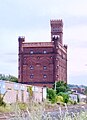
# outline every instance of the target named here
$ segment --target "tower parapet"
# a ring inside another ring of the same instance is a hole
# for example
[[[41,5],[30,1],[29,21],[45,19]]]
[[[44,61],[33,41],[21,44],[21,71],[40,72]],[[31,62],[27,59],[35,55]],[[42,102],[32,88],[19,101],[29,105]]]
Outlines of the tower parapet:
[[[23,36],[19,36],[18,40],[24,42],[25,41],[25,37]]]
[[[19,53],[23,52],[22,51],[22,44],[25,40],[25,37],[21,36],[23,37],[19,37],[18,39],[19,45]]]
[[[58,24],[58,23],[62,24],[63,27],[63,23],[62,19],[58,19],[60,20],[50,20],[50,24],[55,24],[53,23]]]
[[[66,51],[68,46],[64,44],[64,46],[66,49]]]
[[[19,45],[19,57],[18,62],[19,60],[19,64],[18,69],[19,67],[18,72],[19,76],[18,77],[19,82],[22,82],[23,78],[23,47],[22,43],[25,42],[25,37],[21,36],[23,37],[19,37],[18,39]],[[20,74],[21,72],[21,76]]]

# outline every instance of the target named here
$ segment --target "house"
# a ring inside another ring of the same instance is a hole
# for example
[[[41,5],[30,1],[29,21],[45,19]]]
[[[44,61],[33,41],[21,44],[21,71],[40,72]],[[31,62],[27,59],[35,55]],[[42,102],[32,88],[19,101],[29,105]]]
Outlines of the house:
[[[78,102],[78,100],[77,96],[78,98],[77,94],[71,94],[69,95],[70,99],[71,100],[75,102]]]
[[[76,102],[80,101],[78,102],[86,102],[86,97],[87,99],[86,95],[79,93],[76,92],[75,94],[75,92],[69,95],[70,99],[71,100]]]
[[[70,87],[70,88],[72,92],[76,92],[82,94],[84,94],[85,88],[86,87],[75,85],[77,86]]]

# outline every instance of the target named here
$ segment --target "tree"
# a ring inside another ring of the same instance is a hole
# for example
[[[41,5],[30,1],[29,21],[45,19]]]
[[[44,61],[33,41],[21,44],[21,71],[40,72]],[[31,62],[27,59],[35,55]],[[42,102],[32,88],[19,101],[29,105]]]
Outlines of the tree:
[[[63,81],[60,81],[56,82],[56,94],[60,93],[61,92],[66,92],[70,89],[69,88],[65,82]],[[52,87],[55,88],[55,85]]]
[[[9,75],[9,81],[14,82],[18,82],[18,78],[17,78],[14,76]]]
[[[63,97],[63,102],[66,103],[69,101],[69,95],[67,93],[69,89],[69,87],[67,85],[64,81],[58,81],[58,82],[56,82],[56,84],[54,84],[53,89],[55,89],[55,91],[58,96],[62,96]],[[55,85],[56,85],[56,86]],[[56,88],[56,89],[55,88]]]
[[[0,80],[2,80],[14,82],[18,82],[18,78],[14,77],[16,76],[8,75],[0,74]]]

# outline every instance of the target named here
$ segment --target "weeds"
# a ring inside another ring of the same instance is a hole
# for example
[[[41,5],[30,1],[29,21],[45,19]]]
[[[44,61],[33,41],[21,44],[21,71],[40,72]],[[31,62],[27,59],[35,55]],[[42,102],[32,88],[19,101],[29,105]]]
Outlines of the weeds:
[[[56,111],[48,112],[46,111],[47,107],[51,106],[49,107],[54,107],[55,105],[53,106],[53,103],[52,106],[51,105],[51,104],[47,102],[43,103],[36,103],[32,101],[31,102],[27,104],[23,103],[18,104],[20,103],[12,104],[11,106],[11,110],[14,111],[14,115],[12,116],[10,115],[11,113],[9,112],[10,118],[6,120],[87,120],[87,114],[86,110],[84,106],[80,107],[80,111],[78,111],[79,107],[77,110],[74,105],[71,110],[70,110],[66,104],[65,103],[65,107],[61,108],[63,107],[56,105],[57,107],[55,108],[57,108]]]

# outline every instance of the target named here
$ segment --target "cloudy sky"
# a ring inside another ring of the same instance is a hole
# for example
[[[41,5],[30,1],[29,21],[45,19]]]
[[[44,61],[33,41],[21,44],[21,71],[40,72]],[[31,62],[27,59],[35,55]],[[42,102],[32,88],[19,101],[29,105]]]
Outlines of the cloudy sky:
[[[10,74],[16,76],[18,75],[18,36],[25,36],[27,42],[36,42],[42,41],[46,42],[46,41],[50,42],[50,19],[62,19],[64,24],[63,33],[64,31],[63,38],[64,44],[68,44],[68,83],[73,84],[80,84],[87,85],[87,0],[37,0],[0,0],[0,73],[3,74]]]

